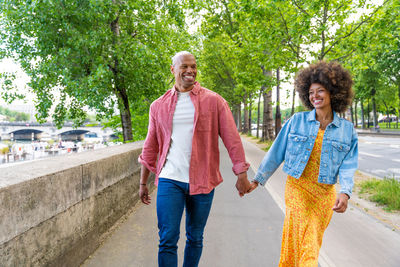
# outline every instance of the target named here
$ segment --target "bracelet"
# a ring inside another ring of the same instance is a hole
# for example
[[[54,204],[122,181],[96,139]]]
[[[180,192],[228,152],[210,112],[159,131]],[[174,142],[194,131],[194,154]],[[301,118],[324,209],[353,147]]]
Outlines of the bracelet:
[[[143,183],[139,184],[142,185],[147,186],[147,184],[141,184]]]

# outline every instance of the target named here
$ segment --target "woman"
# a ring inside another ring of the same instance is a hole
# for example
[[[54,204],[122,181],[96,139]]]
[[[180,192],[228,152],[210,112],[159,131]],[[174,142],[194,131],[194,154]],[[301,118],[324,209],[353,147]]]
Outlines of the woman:
[[[312,111],[297,113],[284,125],[271,148],[265,156],[251,185],[250,193],[259,184],[264,184],[284,160],[283,170],[288,174],[285,191],[285,197],[286,211],[283,229],[280,261],[279,266],[317,266],[319,252],[324,232],[330,221],[333,211],[340,213],[346,212],[348,201],[352,192],[354,173],[358,166],[358,139],[352,123],[342,118],[338,117],[337,113],[345,112],[352,99],[352,80],[349,72],[336,62],[325,62],[321,61],[300,71],[295,80],[295,87],[305,107]],[[340,191],[337,197],[334,185],[337,181],[339,175]]]

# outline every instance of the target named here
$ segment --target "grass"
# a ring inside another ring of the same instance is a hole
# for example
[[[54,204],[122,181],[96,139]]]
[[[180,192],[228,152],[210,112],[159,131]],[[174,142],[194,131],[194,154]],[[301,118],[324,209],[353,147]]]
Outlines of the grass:
[[[265,141],[258,141],[257,143],[261,144],[265,144],[266,145],[263,149],[264,151],[268,151],[272,145],[273,143],[273,141],[271,140],[267,140]]]
[[[261,141],[261,138],[257,138],[257,137],[250,134],[245,134],[245,136],[246,136],[257,142],[257,144],[260,144],[261,146],[260,148],[264,150],[264,151],[268,151],[272,145],[273,143],[273,141],[271,140]]]
[[[382,180],[373,178],[365,181],[360,182],[359,186],[360,190],[360,194],[364,194],[368,195],[370,200],[384,206],[384,209],[388,211],[400,211],[400,181],[394,178],[386,178]]]
[[[387,130],[396,131],[400,131],[400,128],[395,128],[396,126],[396,122],[392,122],[390,126],[390,128],[389,128],[387,123],[385,122],[381,123],[379,123],[379,126],[381,130]],[[357,128],[360,128],[361,130],[361,123],[360,125],[359,123]],[[373,126],[372,126],[368,128],[365,129],[373,129]],[[366,126],[366,123],[365,124]]]
[[[390,129],[388,126],[388,123],[379,123],[380,130],[381,129],[386,129],[391,130],[400,131],[400,129],[398,128],[394,128],[396,127],[396,123],[394,122],[393,121],[390,125]]]

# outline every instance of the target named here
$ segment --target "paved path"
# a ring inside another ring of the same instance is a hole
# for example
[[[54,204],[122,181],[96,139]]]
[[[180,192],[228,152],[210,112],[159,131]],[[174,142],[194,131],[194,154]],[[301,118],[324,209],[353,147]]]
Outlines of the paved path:
[[[279,260],[281,233],[284,216],[281,210],[264,188],[255,191],[251,194],[240,198],[235,187],[236,178],[231,171],[232,165],[226,152],[225,148],[221,147],[221,171],[224,181],[216,190],[212,210],[206,227],[203,253],[200,266],[207,267],[224,267],[228,266],[243,267],[250,266],[254,267],[277,266]],[[154,191],[152,195],[153,201],[150,206],[139,204],[127,218],[92,256],[82,266],[89,267],[120,267],[129,266],[148,267],[157,266],[157,249],[158,241],[155,202],[156,198]],[[179,256],[179,266],[182,266],[182,259],[184,244],[184,227],[182,227],[178,250]],[[249,178],[253,179],[254,173],[250,169]]]
[[[217,187],[210,217],[206,229],[203,254],[200,266],[207,267],[218,267],[233,266],[237,267],[260,266],[278,266],[284,204],[283,198],[286,175],[279,168],[267,184],[266,188],[259,188],[243,198],[238,197],[234,185],[236,178],[232,175],[231,164],[225,149],[221,147],[221,171],[224,178],[224,183]],[[400,234],[351,205],[345,214],[335,214],[325,234],[319,261],[321,267],[331,266],[366,267],[372,266],[389,267],[400,267]],[[152,193],[153,203],[149,206],[138,204],[135,209],[127,218],[83,266],[87,267],[108,266],[118,267],[131,266],[148,267],[157,266],[157,233],[155,203],[155,192]],[[265,153],[253,144],[243,140],[247,159],[251,164],[253,170],[249,170],[249,178],[252,178]],[[184,230],[182,226],[179,244],[179,264],[181,267],[184,243]]]
[[[376,136],[368,136],[364,135],[359,137],[359,170],[365,173],[368,173],[375,177],[379,177],[383,178],[385,177],[394,178],[400,179],[400,134],[398,137]]]

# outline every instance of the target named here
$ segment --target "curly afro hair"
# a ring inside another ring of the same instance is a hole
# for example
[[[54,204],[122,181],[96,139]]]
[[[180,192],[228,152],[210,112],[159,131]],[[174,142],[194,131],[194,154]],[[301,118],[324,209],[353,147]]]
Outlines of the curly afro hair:
[[[311,110],[314,108],[309,99],[309,89],[312,83],[318,83],[324,86],[331,94],[331,106],[334,111],[340,113],[344,112],[351,103],[353,96],[352,86],[353,82],[350,73],[337,62],[334,61],[330,62],[320,61],[320,62],[313,64],[306,68],[299,71],[295,79],[294,85],[296,90],[299,94],[301,100],[305,107]]]

